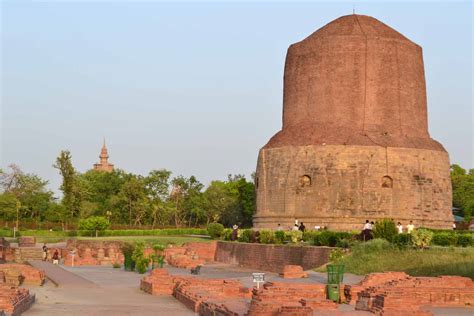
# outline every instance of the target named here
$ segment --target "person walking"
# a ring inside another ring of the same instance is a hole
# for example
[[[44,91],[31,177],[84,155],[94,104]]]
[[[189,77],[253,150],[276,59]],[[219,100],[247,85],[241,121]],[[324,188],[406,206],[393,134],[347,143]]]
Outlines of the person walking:
[[[53,265],[58,265],[59,263],[59,254],[57,249],[56,249],[53,255],[52,259],[53,261]]]
[[[42,260],[45,261],[47,260],[47,255],[48,249],[46,245],[46,244],[45,242],[42,248],[43,253],[42,254]]]
[[[407,233],[410,234],[412,233],[415,227],[416,226],[414,226],[412,221],[411,220],[407,226]]]

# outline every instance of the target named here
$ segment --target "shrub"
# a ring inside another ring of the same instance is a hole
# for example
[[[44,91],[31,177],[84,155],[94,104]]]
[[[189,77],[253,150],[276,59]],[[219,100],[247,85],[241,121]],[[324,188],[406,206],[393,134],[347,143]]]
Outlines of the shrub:
[[[276,244],[283,244],[285,241],[285,232],[283,231],[276,231],[274,234],[274,239]]]
[[[116,262],[114,264],[113,262],[113,267],[114,269],[118,269],[121,268],[121,264]]]
[[[261,230],[260,232],[259,239],[260,243],[265,244],[270,244],[274,243],[275,239],[275,235],[273,231],[267,230]]]
[[[410,243],[410,235],[406,233],[403,233],[395,235],[392,241],[392,243],[398,247],[398,248],[402,248],[407,247]]]
[[[230,241],[232,236],[232,231],[234,230],[227,228],[223,230],[221,237],[223,240]]]
[[[79,228],[82,230],[91,231],[95,231],[96,238],[98,235],[98,231],[106,230],[110,225],[110,223],[107,219],[107,218],[99,216],[91,216],[91,217],[84,219],[80,220],[79,223]]]
[[[434,234],[432,231],[422,228],[418,228],[420,229],[415,229],[411,234],[412,244],[417,248],[423,249],[424,248],[428,247],[431,243]]]
[[[374,234],[374,238],[382,238],[387,240],[391,243],[395,237],[398,233],[396,225],[394,221],[390,219],[385,218],[380,221],[375,222]]]
[[[251,241],[252,231],[251,229],[243,229],[245,230],[241,230],[239,235],[238,237],[238,241],[240,242],[244,242],[249,243]]]
[[[315,232],[312,239],[311,244],[317,246],[325,246],[336,247],[334,246],[348,247],[349,243],[353,236],[351,233],[345,232],[338,232],[330,231],[324,230],[326,231]]]
[[[344,255],[344,251],[342,249],[338,248],[337,248],[335,249],[334,249],[330,252],[329,259],[330,262],[336,263],[343,259]]]
[[[143,242],[137,242],[133,251],[132,258],[135,262],[136,270],[141,274],[145,273],[147,269],[150,262],[150,258],[146,258],[144,255],[144,248],[145,246]]]
[[[292,230],[288,232],[286,232],[285,237],[289,237],[289,238],[293,243],[297,243],[301,241],[303,237],[303,232],[298,230]]]
[[[306,230],[303,234],[303,241],[311,243],[315,236],[319,234],[320,232],[316,230]]]
[[[218,223],[211,223],[207,226],[207,230],[211,238],[215,239],[220,238],[223,233],[224,229],[224,227],[222,224]]]
[[[432,241],[433,244],[441,246],[455,246],[457,241],[457,237],[455,234],[446,232],[441,232],[437,233],[434,233]]]
[[[472,235],[470,233],[464,234],[458,234],[457,237],[457,245],[464,247],[466,247],[472,245],[473,243]]]

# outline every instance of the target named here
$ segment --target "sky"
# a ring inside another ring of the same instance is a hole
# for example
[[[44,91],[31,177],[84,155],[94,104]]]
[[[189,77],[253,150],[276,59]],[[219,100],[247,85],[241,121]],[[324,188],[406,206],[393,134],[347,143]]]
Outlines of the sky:
[[[104,136],[109,150],[110,160],[118,168],[145,175],[151,170],[164,168],[173,171],[173,175],[194,175],[206,185],[213,179],[225,179],[228,174],[244,174],[248,176],[255,170],[258,151],[281,127],[283,71],[287,48],[336,18],[352,13],[353,7],[358,14],[372,15],[423,47],[428,100],[429,130],[432,137],[442,143],[450,154],[451,163],[474,169],[472,29],[472,1],[420,2],[346,1],[318,2],[215,2],[109,1],[42,1],[2,0],[1,4],[0,169],[12,163],[19,165],[25,172],[34,173],[50,181],[49,187],[57,193],[61,180],[58,171],[51,166],[61,150],[71,150],[74,165],[79,172],[85,172],[97,162]]]

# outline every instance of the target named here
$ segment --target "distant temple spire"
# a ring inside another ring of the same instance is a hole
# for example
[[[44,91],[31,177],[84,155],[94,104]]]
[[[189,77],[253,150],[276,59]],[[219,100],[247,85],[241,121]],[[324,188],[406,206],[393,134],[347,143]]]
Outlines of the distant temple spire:
[[[94,164],[94,170],[109,172],[112,172],[114,168],[114,165],[108,162],[109,154],[108,156],[108,151],[106,145],[105,138],[104,136],[103,143],[103,144],[99,158],[100,158],[100,163]]]

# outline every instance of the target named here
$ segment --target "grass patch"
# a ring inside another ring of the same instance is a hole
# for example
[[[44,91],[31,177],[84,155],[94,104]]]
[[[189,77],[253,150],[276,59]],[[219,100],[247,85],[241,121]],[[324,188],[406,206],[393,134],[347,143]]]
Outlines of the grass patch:
[[[345,264],[345,272],[361,275],[375,272],[398,271],[402,271],[414,276],[430,276],[451,275],[466,276],[474,279],[474,248],[470,247],[466,248],[450,247],[432,247],[429,249],[420,250],[412,249],[399,249],[389,244],[379,240],[375,240],[368,242],[354,245],[351,254],[348,255],[340,262]],[[326,271],[325,267],[316,270],[324,273]]]
[[[213,240],[206,238],[195,237],[179,236],[116,236],[114,237],[77,237],[78,240],[104,241],[113,241],[136,242],[143,242],[149,244],[157,243],[164,244],[170,244],[181,245],[188,242],[209,242]]]

